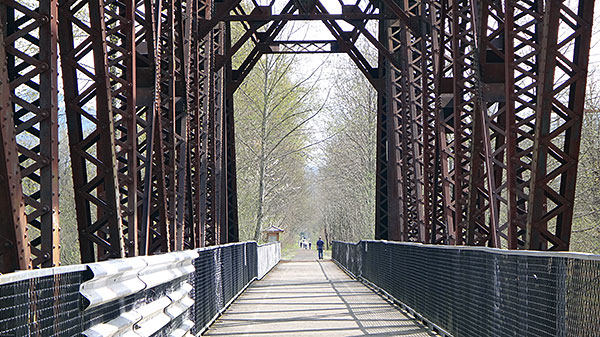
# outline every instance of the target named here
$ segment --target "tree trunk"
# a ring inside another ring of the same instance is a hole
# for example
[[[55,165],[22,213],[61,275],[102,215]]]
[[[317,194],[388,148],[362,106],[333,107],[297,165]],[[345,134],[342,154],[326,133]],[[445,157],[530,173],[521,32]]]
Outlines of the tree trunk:
[[[254,237],[254,241],[258,242],[260,238],[263,216],[265,186],[265,178],[266,162],[265,153],[266,133],[267,122],[268,104],[269,99],[268,94],[268,67],[265,67],[264,76],[263,101],[260,137],[259,169],[258,194],[258,201]]]

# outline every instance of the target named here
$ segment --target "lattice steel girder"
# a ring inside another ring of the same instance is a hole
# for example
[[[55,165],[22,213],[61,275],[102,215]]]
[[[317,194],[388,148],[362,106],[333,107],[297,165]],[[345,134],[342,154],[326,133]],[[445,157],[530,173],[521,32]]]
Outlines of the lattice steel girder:
[[[536,117],[537,85],[540,72],[538,60],[541,55],[541,44],[543,37],[542,27],[544,10],[542,1],[530,1],[508,0],[505,5],[505,28],[506,36],[505,43],[506,47],[505,56],[506,82],[505,86],[506,94],[506,118],[505,122],[506,138],[506,165],[508,212],[507,230],[500,226],[500,231],[505,233],[508,249],[524,248],[525,243],[526,223],[529,210],[528,199],[532,169],[533,143]]]
[[[186,174],[186,205],[184,233],[183,237],[185,249],[190,249],[198,247],[196,235],[196,228],[199,224],[195,222],[198,213],[195,200],[196,189],[194,184],[199,166],[193,168],[191,163],[195,164],[197,155],[197,130],[198,126],[197,113],[198,104],[197,99],[198,94],[195,86],[198,66],[197,47],[198,42],[193,36],[197,30],[198,16],[197,6],[199,1],[193,0],[186,3],[185,20],[183,57],[189,64],[185,68],[186,110],[188,114],[188,128],[186,133],[187,145],[186,149],[187,153],[186,157],[187,161]]]
[[[6,273],[21,269],[31,269],[32,266],[24,199],[22,194],[21,175],[19,166],[17,146],[15,138],[14,120],[9,84],[4,43],[0,43],[0,166],[0,213],[4,215],[0,217],[0,273]],[[4,32],[4,20],[0,24],[0,32]]]
[[[342,14],[314,13],[308,14],[295,13],[293,14],[271,14],[271,6],[260,6],[255,8],[255,10],[249,14],[243,15],[230,15],[224,18],[223,21],[228,22],[245,22],[252,23],[257,22],[263,24],[265,24],[270,21],[325,21],[333,20],[337,21],[374,20],[384,19],[389,20],[397,19],[396,14],[384,13],[365,13],[361,11]],[[351,8],[355,6],[347,6]]]
[[[147,255],[150,251],[162,249],[167,252],[168,230],[166,216],[166,205],[163,178],[161,177],[164,170],[162,156],[162,137],[160,137],[160,118],[157,117],[160,111],[161,99],[159,83],[161,79],[161,55],[162,45],[160,41],[160,26],[158,22],[162,22],[162,17],[157,22],[156,13],[162,13],[161,1],[156,5],[150,0],[146,0],[137,4],[137,11],[142,11],[141,15],[135,15],[140,28],[136,33],[136,56],[139,62],[137,71],[138,75],[136,93],[139,99],[138,106],[142,104],[142,96],[148,97],[145,107],[138,111],[138,123],[142,124],[146,140],[143,145],[145,151],[140,153],[144,171],[143,177],[142,202],[142,217],[140,221],[139,248],[141,255]]]
[[[411,113],[411,99],[409,89],[409,60],[405,59],[408,55],[408,40],[406,35],[407,31],[403,29],[399,22],[395,22],[388,27],[389,31],[390,50],[401,63],[400,68],[390,66],[388,81],[390,105],[388,129],[388,145],[394,153],[390,153],[388,164],[390,169],[398,171],[396,179],[392,180],[393,174],[388,181],[388,189],[391,195],[395,197],[393,189],[397,189],[397,198],[390,197],[388,203],[398,208],[398,217],[396,222],[389,224],[390,234],[396,233],[398,236],[389,235],[392,240],[410,241],[411,231],[410,226],[415,223],[415,205],[413,198],[416,188],[410,183],[415,183],[413,160],[413,142]]]
[[[207,197],[206,193],[207,181],[207,133],[206,126],[208,122],[208,117],[205,107],[208,101],[206,90],[206,72],[209,68],[208,63],[208,55],[209,51],[207,39],[200,40],[193,38],[190,42],[190,50],[189,54],[190,66],[188,70],[189,77],[188,84],[188,111],[190,115],[190,123],[188,141],[188,148],[190,167],[189,172],[191,181],[189,194],[192,201],[191,227],[194,247],[205,247],[205,227],[207,215]],[[197,1],[193,1],[187,9],[191,12],[191,29],[190,36],[195,36],[198,28],[201,13],[197,8],[201,3]]]
[[[59,3],[59,37],[67,119],[75,195],[75,200],[82,262],[90,262],[124,256],[124,246],[118,188],[114,122],[111,100],[106,39],[105,15],[102,0],[66,0]],[[93,59],[93,67],[86,66],[85,58]]]
[[[163,7],[159,13],[160,23],[159,43],[161,44],[160,73],[160,78],[157,89],[160,96],[160,106],[158,119],[161,139],[156,144],[162,141],[162,145],[154,150],[162,153],[154,158],[161,161],[155,165],[160,168],[162,173],[158,178],[159,189],[165,188],[159,194],[163,193],[166,204],[166,218],[168,229],[167,246],[163,243],[160,249],[164,251],[183,250],[183,221],[185,198],[184,190],[185,186],[186,150],[186,137],[187,122],[186,113],[184,109],[186,100],[185,95],[183,48],[183,35],[182,2],[178,0],[169,0],[162,3]]]
[[[206,245],[217,245],[221,239],[220,233],[222,222],[222,181],[224,172],[223,167],[223,120],[224,100],[227,95],[224,91],[224,69],[217,69],[215,60],[217,55],[224,55],[224,25],[220,24],[207,36],[206,53],[204,82],[205,102],[203,108],[206,115],[206,142],[207,180],[206,199],[207,204],[206,211],[206,219],[204,231]]]
[[[537,250],[568,250],[571,231],[575,193],[577,165],[585,99],[585,94],[593,18],[594,1],[581,0],[574,3],[566,1],[553,0],[545,2],[542,50],[539,60],[539,70],[538,93],[536,107],[535,132],[529,202],[530,210],[527,217],[527,231],[525,248]]]
[[[225,188],[226,194],[226,200],[224,204],[226,208],[226,216],[224,220],[227,230],[227,242],[239,242],[239,228],[237,203],[237,186],[236,163],[235,129],[234,108],[234,103],[233,96],[225,96],[225,115],[224,119],[225,127],[224,126],[225,133],[224,138],[226,145],[224,150],[225,154],[226,184]],[[231,47],[231,27],[229,23],[226,23],[225,40],[225,48],[224,52],[226,55]],[[232,69],[231,58],[225,65],[225,87],[229,83],[226,79],[231,78],[233,69]],[[227,87],[223,93],[228,93]]]
[[[467,217],[467,245],[486,245],[492,247],[500,247],[499,218],[499,207],[502,200],[499,189],[506,185],[500,185],[504,163],[504,101],[502,97],[502,92],[504,81],[504,52],[503,47],[504,30],[503,9],[500,3],[486,0],[484,1],[471,1],[471,5],[474,10],[473,23],[475,38],[478,54],[473,65],[477,78],[478,87],[473,118],[473,131],[470,184]]]
[[[137,205],[137,234],[133,234],[130,230],[134,228],[130,223],[133,219],[131,212],[127,220],[127,235],[129,247],[127,252],[128,256],[134,256],[136,253],[131,250],[137,245],[137,255],[146,253],[149,217],[148,215],[150,202],[147,196],[151,196],[149,182],[147,178],[152,172],[152,148],[153,140],[152,133],[154,110],[155,65],[155,39],[153,7],[149,0],[135,0],[134,26],[135,34],[135,59],[131,61],[135,63],[135,77],[132,81],[135,85],[133,95],[135,95],[135,134],[135,163],[136,173],[131,173],[129,167],[127,173],[132,177],[136,178],[136,201],[131,201]],[[127,185],[131,188],[133,184],[127,180]],[[137,236],[137,241],[132,242]],[[128,151],[127,155],[133,153]],[[128,189],[129,194],[133,192]]]
[[[389,224],[390,220],[389,207],[388,179],[389,175],[388,154],[388,136],[387,132],[388,114],[388,110],[387,97],[382,90],[377,90],[377,116],[376,145],[376,186],[375,235],[375,239],[380,240],[389,240]],[[386,71],[385,70],[385,58],[380,53],[378,56],[378,78],[385,80]],[[380,24],[378,35],[380,40],[386,40],[387,34],[387,28],[384,24]]]
[[[136,39],[134,15],[136,8],[134,0],[105,0],[104,5],[106,16],[105,22],[107,31],[106,37],[109,74],[110,78],[112,107],[115,121],[115,151],[117,162],[120,201],[125,238],[126,256],[135,256],[139,255],[138,232],[138,213],[139,209],[138,184],[140,182],[138,166],[138,125],[136,111],[137,107],[136,94],[137,83],[136,78]]]
[[[2,21],[6,26],[1,37],[5,45],[11,109],[14,113],[14,124],[18,152],[18,156],[27,221],[30,227],[29,236],[33,267],[51,267],[59,265],[60,256],[59,251],[58,166],[58,96],[57,73],[57,1],[32,1],[25,3],[17,1],[5,1],[0,6]]]

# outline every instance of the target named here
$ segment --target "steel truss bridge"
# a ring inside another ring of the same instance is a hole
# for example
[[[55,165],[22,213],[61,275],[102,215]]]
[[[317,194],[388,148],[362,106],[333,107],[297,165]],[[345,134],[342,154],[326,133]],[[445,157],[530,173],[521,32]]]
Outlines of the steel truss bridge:
[[[233,94],[262,55],[276,53],[346,53],[378,92],[376,208],[376,239],[536,250],[569,250],[569,244],[594,7],[594,0],[359,0],[341,3],[337,12],[331,11],[320,0],[293,0],[280,4],[232,0],[4,0],[0,2],[2,42],[0,46],[0,136],[0,272],[58,266],[60,253],[59,178],[59,159],[71,164],[82,263],[181,250],[238,241]],[[289,41],[278,38],[290,21],[319,21],[331,32],[332,40]],[[379,52],[376,64],[371,64],[355,43],[363,37]],[[59,124],[67,122],[70,157],[59,152]],[[247,42],[253,47],[238,68],[233,66],[232,59]],[[244,28],[240,39],[232,40],[232,23]],[[366,28],[369,21],[379,22],[376,33]],[[66,120],[58,118],[63,100]]]

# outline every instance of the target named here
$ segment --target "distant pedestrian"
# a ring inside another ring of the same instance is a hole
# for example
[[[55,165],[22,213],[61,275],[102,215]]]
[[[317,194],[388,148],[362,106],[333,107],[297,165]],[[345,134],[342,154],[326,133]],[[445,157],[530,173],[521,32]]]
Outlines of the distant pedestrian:
[[[323,259],[323,250],[324,242],[320,236],[319,239],[316,244],[317,244],[318,256],[319,259]]]
[[[312,243],[313,242],[309,241],[309,250],[311,250]]]

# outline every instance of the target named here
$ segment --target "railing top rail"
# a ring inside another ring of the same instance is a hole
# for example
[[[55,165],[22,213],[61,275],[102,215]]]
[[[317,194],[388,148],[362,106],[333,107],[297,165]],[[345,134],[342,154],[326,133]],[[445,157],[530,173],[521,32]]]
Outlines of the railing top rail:
[[[270,242],[266,243],[260,244],[257,246],[262,247],[271,245],[275,245],[281,243],[279,242]]]
[[[518,250],[513,250],[498,248],[494,248],[478,246],[458,246],[448,245],[428,244],[409,242],[402,242],[382,240],[362,240],[357,243],[347,242],[336,240],[332,241],[348,244],[358,245],[360,242],[371,243],[382,243],[386,244],[410,246],[423,247],[437,249],[452,250],[475,251],[480,251],[494,254],[530,256],[534,257],[557,258],[557,257],[564,258],[587,260],[596,261],[600,261],[600,255],[596,254],[577,252],[566,252],[562,251],[558,252],[548,251]]]
[[[0,284],[6,284],[25,280],[35,278],[68,273],[75,272],[79,272],[87,270],[89,265],[103,265],[113,263],[115,263],[110,261],[129,261],[130,259],[149,258],[171,254],[187,254],[181,252],[198,252],[217,249],[230,246],[243,245],[247,243],[257,243],[254,241],[247,241],[243,242],[239,242],[193,249],[194,250],[179,251],[168,253],[163,253],[145,256],[131,257],[110,260],[85,264],[80,264],[30,270],[18,271],[5,274],[0,274]]]
[[[5,284],[21,281],[33,278],[37,278],[68,273],[85,271],[87,269],[87,265],[83,264],[79,264],[75,265],[61,266],[58,267],[39,269],[18,271],[10,273],[4,274],[0,274],[0,285]]]
[[[243,245],[249,243],[257,243],[254,241],[244,241],[242,242],[237,242],[225,244],[220,245],[210,246],[199,248],[194,249],[194,251],[201,252],[201,251],[214,250],[220,248],[232,246]]]

